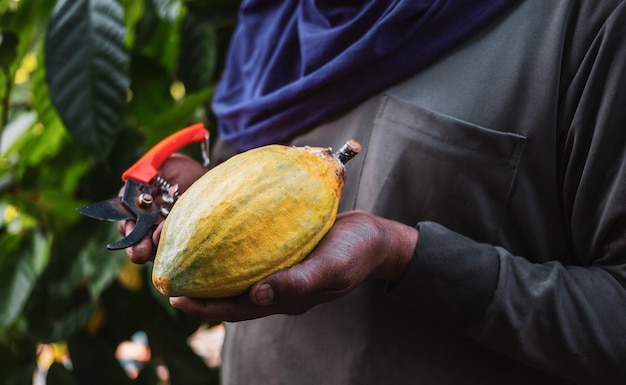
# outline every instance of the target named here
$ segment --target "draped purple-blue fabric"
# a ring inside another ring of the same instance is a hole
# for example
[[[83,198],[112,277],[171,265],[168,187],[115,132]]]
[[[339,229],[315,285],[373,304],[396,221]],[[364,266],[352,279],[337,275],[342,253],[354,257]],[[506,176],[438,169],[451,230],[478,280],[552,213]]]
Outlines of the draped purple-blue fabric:
[[[233,35],[224,73],[213,98],[213,109],[218,121],[218,131],[221,138],[241,151],[271,143],[281,143],[350,108],[417,72],[442,56],[512,6],[517,0],[290,0],[246,0],[240,7],[238,23]]]

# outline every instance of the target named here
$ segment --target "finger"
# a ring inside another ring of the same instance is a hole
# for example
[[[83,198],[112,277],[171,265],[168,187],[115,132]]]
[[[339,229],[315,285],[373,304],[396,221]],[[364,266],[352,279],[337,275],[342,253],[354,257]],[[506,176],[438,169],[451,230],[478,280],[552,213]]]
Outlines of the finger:
[[[160,239],[160,238],[164,224],[164,222],[161,222],[154,231],[152,235],[152,240],[155,247],[158,246]]]
[[[249,292],[249,299],[255,304],[265,306],[271,306],[287,314],[301,314],[316,305],[339,297],[343,291],[339,288],[344,284],[338,282],[328,269],[328,265],[320,259],[310,258],[288,269],[282,270],[269,276],[253,285]]]
[[[173,153],[162,165],[159,170],[159,174],[167,181],[178,184],[178,191],[182,193],[187,190],[189,186],[204,174],[207,170],[202,165],[186,155],[178,153]]]
[[[219,321],[235,322],[263,317],[268,315],[278,313],[270,307],[260,307],[252,303],[246,294],[232,298],[218,299],[200,299],[184,297],[174,297],[170,298],[170,304],[190,316],[200,318]]]
[[[118,221],[117,224],[117,228],[119,233],[124,236],[126,235],[126,225],[127,221]]]
[[[154,244],[151,237],[145,237],[137,243],[125,249],[127,255],[132,262],[138,264],[143,264],[150,261],[154,260]],[[125,230],[124,235],[128,235],[134,228],[136,224],[132,221],[127,221],[125,226]]]
[[[346,294],[358,286],[367,276],[372,269],[370,265],[375,258],[362,258],[372,251],[370,245],[361,241],[371,236],[369,228],[360,222],[356,233],[354,226],[348,226],[338,223],[326,236],[323,240],[304,261],[267,277],[254,285],[250,291],[250,297],[253,302],[260,305],[277,304],[290,307],[290,313],[304,312],[306,306],[311,306],[334,299]],[[307,298],[306,303],[301,298]]]

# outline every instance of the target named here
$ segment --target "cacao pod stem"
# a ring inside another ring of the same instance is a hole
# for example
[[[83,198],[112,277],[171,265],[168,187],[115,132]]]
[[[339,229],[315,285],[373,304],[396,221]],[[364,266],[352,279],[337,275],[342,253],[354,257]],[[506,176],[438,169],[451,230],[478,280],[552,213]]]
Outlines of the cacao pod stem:
[[[361,151],[362,146],[359,142],[353,139],[349,139],[340,150],[335,153],[335,155],[341,162],[341,163],[345,164]]]

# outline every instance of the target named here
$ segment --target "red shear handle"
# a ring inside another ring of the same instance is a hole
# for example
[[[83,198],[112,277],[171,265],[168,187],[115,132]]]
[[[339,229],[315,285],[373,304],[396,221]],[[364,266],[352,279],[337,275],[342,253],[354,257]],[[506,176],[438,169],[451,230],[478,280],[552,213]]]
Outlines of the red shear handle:
[[[176,151],[192,143],[204,141],[208,137],[209,132],[201,122],[178,131],[165,138],[158,143],[122,174],[122,181],[126,181],[129,177],[142,183],[147,184],[158,174],[158,168]]]

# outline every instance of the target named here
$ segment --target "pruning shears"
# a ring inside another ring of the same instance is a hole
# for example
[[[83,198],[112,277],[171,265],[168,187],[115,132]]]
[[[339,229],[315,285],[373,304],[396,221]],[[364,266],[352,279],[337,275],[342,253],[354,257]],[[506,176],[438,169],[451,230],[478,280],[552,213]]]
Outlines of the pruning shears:
[[[202,153],[205,166],[209,163],[209,131],[200,123],[180,130],[160,141],[122,174],[121,179],[125,183],[122,196],[84,206],[77,209],[78,213],[100,220],[115,221],[132,220],[136,222],[134,229],[121,240],[107,245],[108,250],[124,249],[137,243],[154,227],[159,213],[166,217],[169,212],[168,208],[155,202],[154,198],[158,193],[162,193],[162,200],[173,205],[179,194],[177,185],[172,185],[161,177],[158,172],[159,167],[176,151],[190,144],[200,142],[202,146]]]

